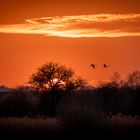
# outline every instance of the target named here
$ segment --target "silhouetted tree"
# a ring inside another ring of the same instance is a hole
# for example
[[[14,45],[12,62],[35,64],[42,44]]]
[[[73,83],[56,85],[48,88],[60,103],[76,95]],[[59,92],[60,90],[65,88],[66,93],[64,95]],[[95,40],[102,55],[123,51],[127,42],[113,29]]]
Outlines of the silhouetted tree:
[[[118,72],[114,72],[112,76],[110,77],[111,85],[118,88],[119,87],[121,83],[120,84],[121,80],[121,77],[119,73]]]
[[[47,92],[45,91],[53,92],[64,91],[68,91],[76,89],[80,87],[83,87],[86,83],[83,79],[74,75],[74,71],[70,68],[67,68],[66,66],[56,63],[50,62],[41,66],[36,73],[32,74],[32,75],[29,82],[32,86],[36,88],[40,91]]]
[[[140,71],[134,71],[134,72],[128,75],[127,80],[128,86],[132,88],[140,88]]]
[[[71,68],[67,68],[66,66],[56,63],[50,62],[45,64],[40,67],[36,73],[32,75],[29,82],[32,86],[36,88],[40,91],[46,93],[50,93],[48,94],[42,94],[40,100],[40,109],[39,109],[41,114],[51,116],[55,116],[55,111],[60,99],[63,94],[57,94],[60,93],[64,93],[69,92],[80,87],[82,87],[85,85],[85,81],[82,78],[78,77],[75,76],[73,71]]]

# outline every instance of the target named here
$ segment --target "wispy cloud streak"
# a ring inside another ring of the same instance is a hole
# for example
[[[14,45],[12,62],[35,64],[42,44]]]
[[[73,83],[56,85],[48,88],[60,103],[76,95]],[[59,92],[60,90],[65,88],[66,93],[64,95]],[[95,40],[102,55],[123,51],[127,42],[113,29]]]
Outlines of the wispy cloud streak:
[[[0,33],[6,33],[25,34],[39,34],[47,36],[71,37],[73,38],[82,37],[113,37],[134,36],[140,36],[140,26],[139,28],[140,22],[140,14],[96,14],[92,15],[86,15],[68,16],[64,16],[46,17],[30,19],[26,19],[24,23],[18,24],[4,25],[0,25]]]

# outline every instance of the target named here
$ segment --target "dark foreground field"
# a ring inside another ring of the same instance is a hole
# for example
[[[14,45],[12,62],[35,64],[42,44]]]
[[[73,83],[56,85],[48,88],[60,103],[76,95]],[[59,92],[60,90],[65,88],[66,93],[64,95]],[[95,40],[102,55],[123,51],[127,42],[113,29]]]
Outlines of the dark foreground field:
[[[15,138],[21,139],[25,137],[29,139],[29,136],[36,138],[59,138],[59,137],[67,139],[72,138],[106,139],[132,139],[140,139],[140,89],[133,90],[128,88],[119,89],[107,87],[101,89],[90,91],[83,91],[67,94],[59,94],[53,97],[52,94],[46,94],[26,93],[19,91],[15,91],[11,93],[0,94],[0,137],[4,139],[7,138]]]
[[[140,131],[140,118],[136,117],[125,116],[121,114],[119,114],[110,118],[108,117],[95,116],[95,115],[91,116],[87,115],[83,116],[78,115],[80,116],[75,116],[64,119],[56,118],[48,118],[44,117],[32,118],[27,117],[17,118],[11,117],[5,118],[1,118],[0,121],[0,129],[1,137],[6,138],[22,138],[31,136],[32,138],[35,137],[53,138],[57,137],[62,137],[68,139],[72,137],[75,138],[75,137],[80,138],[96,138],[101,139],[99,138],[108,139],[129,139],[127,138],[135,139],[135,138],[139,139],[140,137],[139,135]]]

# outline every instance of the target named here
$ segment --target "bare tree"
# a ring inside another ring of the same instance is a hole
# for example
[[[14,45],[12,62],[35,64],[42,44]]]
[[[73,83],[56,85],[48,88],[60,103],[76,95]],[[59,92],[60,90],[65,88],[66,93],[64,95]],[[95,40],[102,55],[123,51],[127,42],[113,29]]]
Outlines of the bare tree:
[[[66,66],[56,63],[50,62],[43,65],[39,68],[38,68],[37,72],[31,75],[29,83],[34,87],[38,89],[40,91],[51,91],[55,92],[62,91],[68,91],[73,90],[80,87],[84,86],[86,83],[83,79],[74,75],[74,71],[70,68],[67,68]]]
[[[137,88],[140,87],[140,71],[134,71],[133,73],[129,74],[127,78],[127,82],[129,87]]]
[[[112,76],[110,78],[111,84],[114,86],[119,87],[120,86],[121,78],[120,74],[118,72],[114,72]]]

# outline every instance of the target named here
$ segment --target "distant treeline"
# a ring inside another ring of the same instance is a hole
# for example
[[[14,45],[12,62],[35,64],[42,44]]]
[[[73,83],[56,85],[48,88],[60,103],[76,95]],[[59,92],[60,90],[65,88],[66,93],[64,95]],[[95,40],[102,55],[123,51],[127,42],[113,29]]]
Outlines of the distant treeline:
[[[108,85],[95,89],[91,90],[82,90],[74,91],[70,93],[61,94],[57,94],[57,96],[53,97],[52,94],[30,93],[19,91],[18,90],[11,93],[8,93],[0,94],[0,116],[3,117],[15,116],[19,117],[28,116],[38,116],[42,115],[49,116],[60,116],[65,112],[66,112],[70,111],[74,109],[78,109],[82,110],[85,109],[86,111],[93,112],[93,111],[101,113],[109,114],[109,115],[121,113],[127,115],[140,115],[140,88],[132,89],[134,88],[127,87],[123,87],[119,88]]]
[[[30,89],[32,88],[23,87],[17,88],[10,93],[6,93],[0,94],[0,116],[3,117],[15,116],[18,117],[29,116],[34,117],[43,115],[44,116],[58,116],[62,117],[66,112],[70,112],[74,110],[83,112],[87,112],[90,114],[91,112],[102,113],[109,115],[109,116],[121,113],[125,115],[131,115],[133,116],[140,115],[140,71],[136,71],[128,75],[127,79],[125,81],[120,79],[120,76],[117,72],[112,75],[110,82],[102,83],[96,88],[90,89],[90,90],[87,88],[83,90],[83,88],[80,90],[76,90],[61,92],[58,90],[54,91],[54,90],[42,92],[33,90]]]

